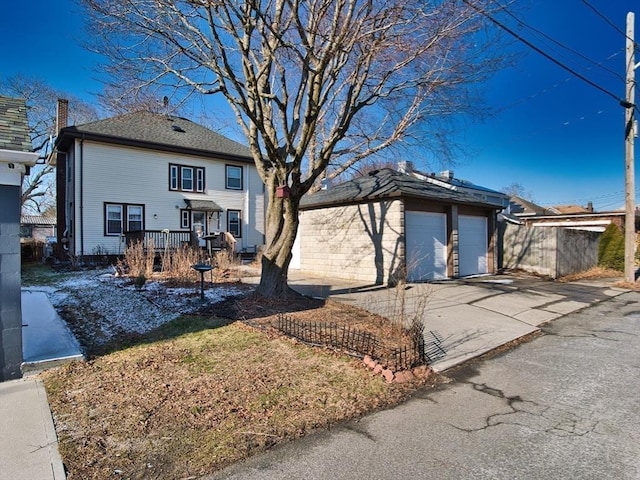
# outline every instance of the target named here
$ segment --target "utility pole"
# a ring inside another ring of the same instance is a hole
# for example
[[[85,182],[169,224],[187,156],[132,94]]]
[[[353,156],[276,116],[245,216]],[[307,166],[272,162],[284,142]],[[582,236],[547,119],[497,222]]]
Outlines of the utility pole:
[[[634,158],[635,114],[635,70],[640,64],[636,66],[634,51],[635,47],[634,34],[634,13],[630,11],[627,15],[626,34],[626,70],[625,123],[625,233],[624,268],[625,282],[635,282],[635,269],[634,265],[635,243],[635,201]]]

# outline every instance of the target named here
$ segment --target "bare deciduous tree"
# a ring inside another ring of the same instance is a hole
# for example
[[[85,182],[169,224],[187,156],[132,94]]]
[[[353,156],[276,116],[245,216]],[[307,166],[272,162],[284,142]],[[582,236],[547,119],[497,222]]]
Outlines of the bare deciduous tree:
[[[413,126],[469,108],[469,87],[497,65],[484,49],[491,42],[481,16],[463,1],[391,0],[83,0],[91,19],[94,33],[92,47],[109,58],[108,72],[116,82],[142,89],[224,95],[245,135],[259,173],[266,186],[268,197],[266,236],[259,293],[269,297],[288,293],[287,273],[298,225],[299,202],[304,194],[315,188],[331,163],[330,176],[336,176],[363,159],[380,152],[408,137]],[[275,195],[278,186],[288,186],[290,193],[285,198]],[[485,5],[491,0],[477,0],[473,3]]]
[[[92,106],[76,97],[56,90],[44,81],[38,78],[20,75],[0,79],[0,93],[11,97],[22,98],[26,101],[30,134],[34,152],[38,152],[42,161],[48,148],[51,137],[56,135],[56,107],[58,98],[67,98],[70,104],[69,120],[73,123],[81,123],[98,119],[97,112]],[[40,213],[51,212],[55,210],[55,182],[52,173],[54,169],[43,162],[36,165],[28,176],[23,177],[21,204],[23,212]]]
[[[502,188],[500,191],[505,194],[511,196],[516,196],[529,201],[534,201],[532,192],[528,190],[520,183],[514,182]]]

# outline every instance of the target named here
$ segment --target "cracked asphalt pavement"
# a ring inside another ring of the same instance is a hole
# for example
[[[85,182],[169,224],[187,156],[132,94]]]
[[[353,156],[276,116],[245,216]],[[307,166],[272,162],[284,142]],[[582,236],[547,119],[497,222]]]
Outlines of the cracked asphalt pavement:
[[[214,479],[422,479],[640,479],[640,292],[630,292],[554,321],[543,327],[543,335],[500,356],[473,361],[444,373],[452,381],[436,390],[423,390],[404,404],[285,445],[207,478]]]

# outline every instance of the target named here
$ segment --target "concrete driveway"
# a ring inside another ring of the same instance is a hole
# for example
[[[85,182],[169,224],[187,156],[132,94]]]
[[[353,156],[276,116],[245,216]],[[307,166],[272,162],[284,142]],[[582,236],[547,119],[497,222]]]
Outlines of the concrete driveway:
[[[302,478],[309,480],[375,479],[380,480],[411,479],[525,479],[640,480],[640,406],[638,399],[640,372],[640,292],[629,292],[594,306],[558,319],[545,326],[543,335],[501,356],[484,361],[476,360],[444,373],[451,381],[436,390],[419,391],[408,401],[394,408],[385,410],[281,446],[206,478],[210,479],[267,480]],[[579,287],[564,302],[558,298],[546,307],[538,305],[533,309],[549,312],[579,303],[580,291],[587,295],[589,291]],[[531,294],[526,288],[524,298],[528,301],[555,294],[542,289]]]
[[[332,299],[358,306],[391,319],[411,320],[415,316],[423,317],[427,335],[432,330],[441,337],[447,354],[432,365],[435,370],[442,371],[532,333],[539,331],[541,325],[560,317],[619,295],[627,290],[611,287],[617,279],[563,283],[543,280],[529,275],[507,275],[483,276],[424,284],[409,284],[401,289],[391,289],[379,286],[363,285],[315,277],[292,269],[289,275],[290,285],[297,291],[307,295]]]

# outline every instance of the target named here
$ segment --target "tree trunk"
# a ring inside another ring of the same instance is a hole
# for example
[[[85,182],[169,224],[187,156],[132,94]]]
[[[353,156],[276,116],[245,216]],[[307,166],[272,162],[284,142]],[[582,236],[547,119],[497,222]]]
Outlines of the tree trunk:
[[[275,195],[275,189],[269,194],[266,223],[266,243],[262,258],[261,280],[256,290],[257,294],[267,297],[279,297],[288,295],[293,292],[288,285],[288,270],[292,255],[292,249],[298,229],[299,199],[295,198],[280,198]]]

